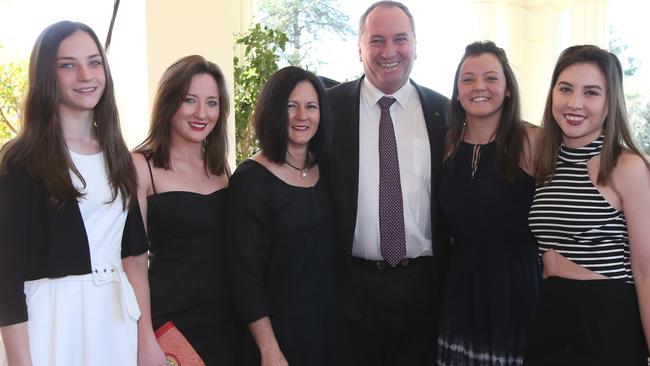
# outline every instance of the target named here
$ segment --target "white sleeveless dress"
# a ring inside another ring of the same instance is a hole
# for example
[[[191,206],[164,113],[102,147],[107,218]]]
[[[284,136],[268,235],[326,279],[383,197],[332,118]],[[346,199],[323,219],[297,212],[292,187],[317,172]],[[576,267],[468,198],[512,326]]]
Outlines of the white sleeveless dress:
[[[122,268],[121,259],[121,241],[127,215],[120,196],[111,203],[112,196],[106,173],[103,153],[92,155],[81,155],[70,151],[71,158],[85,180],[85,189],[75,174],[71,174],[74,183],[85,195],[78,201],[88,239],[93,273],[53,279],[42,279],[25,282],[25,292],[28,311],[28,332],[31,357],[34,366],[92,366],[137,365],[137,323],[140,313],[134,292]]]

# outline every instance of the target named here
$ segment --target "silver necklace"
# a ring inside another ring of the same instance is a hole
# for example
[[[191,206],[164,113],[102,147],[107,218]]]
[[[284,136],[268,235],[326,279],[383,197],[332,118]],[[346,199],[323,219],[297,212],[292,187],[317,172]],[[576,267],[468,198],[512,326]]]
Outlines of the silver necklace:
[[[306,166],[302,168],[297,167],[285,160],[285,164],[296,170],[300,173],[300,176],[303,180],[307,176],[311,168]]]

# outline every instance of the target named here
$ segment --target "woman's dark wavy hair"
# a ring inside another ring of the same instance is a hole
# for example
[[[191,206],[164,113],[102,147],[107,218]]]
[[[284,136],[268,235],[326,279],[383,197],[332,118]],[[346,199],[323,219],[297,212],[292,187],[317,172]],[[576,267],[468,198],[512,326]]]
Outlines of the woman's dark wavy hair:
[[[554,175],[559,146],[562,142],[562,131],[552,115],[552,96],[560,74],[568,67],[575,64],[591,64],[596,66],[601,72],[606,82],[606,91],[607,115],[603,125],[604,139],[601,154],[597,184],[611,184],[612,172],[622,151],[626,148],[643,159],[646,165],[650,170],[650,163],[635,143],[630,130],[624,96],[622,67],[617,57],[612,53],[593,45],[577,45],[566,48],[560,55],[554,68],[544,111],[540,136],[540,141],[538,145],[536,180],[538,184],[544,184]]]
[[[529,143],[525,128],[526,124],[521,120],[521,113],[519,87],[504,50],[491,41],[476,41],[467,46],[457,68],[454,79],[454,84],[448,117],[449,130],[447,135],[446,148],[449,158],[452,160],[463,137],[466,119],[466,113],[459,100],[459,82],[461,67],[468,58],[475,57],[488,53],[494,55],[502,66],[506,81],[506,91],[510,93],[503,101],[501,117],[495,136],[497,155],[497,163],[502,177],[508,182],[512,182],[520,176],[521,172],[520,165],[528,157],[524,156],[524,143]]]
[[[269,78],[258,98],[253,116],[253,124],[262,152],[269,160],[278,164],[284,164],[288,141],[288,102],[289,96],[299,82],[309,81],[317,92],[320,112],[320,120],[317,132],[310,141],[308,149],[311,155],[308,166],[315,166],[329,147],[331,135],[330,133],[332,117],[323,86],[317,76],[310,72],[294,66],[290,66],[279,70]]]
[[[172,118],[179,108],[187,95],[192,79],[195,75],[206,74],[210,75],[216,82],[219,94],[219,115],[214,128],[205,139],[203,146],[204,150],[204,165],[207,172],[217,175],[227,172],[227,120],[230,109],[229,97],[223,73],[216,64],[199,55],[190,55],[179,59],[166,69],[160,80],[154,103],[148,136],[135,150],[152,159],[155,167],[171,169],[170,158],[171,127]]]
[[[47,27],[39,36],[33,48],[30,58],[28,91],[24,102],[22,126],[18,136],[3,146],[0,152],[0,173],[4,174],[16,166],[21,166],[28,170],[32,176],[41,181],[50,193],[52,203],[79,199],[83,194],[74,187],[69,171],[77,175],[85,187],[85,181],[71,160],[64,138],[58,111],[60,100],[60,93],[57,74],[57,54],[62,41],[77,31],[85,32],[94,40],[102,59],[106,80],[105,89],[94,110],[93,116],[96,136],[105,157],[107,174],[114,201],[119,193],[125,206],[130,202],[130,198],[135,196],[137,181],[133,164],[121,134],[119,118],[114,93],[114,85],[104,50],[94,31],[82,22],[61,21]]]

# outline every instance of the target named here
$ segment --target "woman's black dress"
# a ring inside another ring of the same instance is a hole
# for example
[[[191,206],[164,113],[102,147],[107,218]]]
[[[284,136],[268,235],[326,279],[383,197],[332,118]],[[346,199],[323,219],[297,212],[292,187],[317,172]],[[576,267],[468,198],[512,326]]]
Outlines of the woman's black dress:
[[[440,331],[438,343],[438,365],[462,366],[467,365],[522,365],[528,328],[533,316],[538,293],[540,274],[535,241],[529,232],[527,218],[534,191],[534,180],[521,171],[521,178],[512,183],[506,183],[500,176],[496,161],[495,142],[480,146],[462,142],[454,157],[444,163],[441,171],[438,196],[440,210],[445,224],[453,238],[447,272],[440,322]],[[475,149],[480,153],[475,173],[472,178],[472,159],[476,158]]]
[[[235,314],[232,307],[225,277],[225,213],[228,189],[222,189],[207,195],[178,191],[155,193],[148,197],[147,223],[151,249],[149,276],[153,325],[155,330],[168,321],[172,321],[191,343],[208,366],[234,364]]]
[[[245,325],[269,315],[273,329],[281,350],[290,365],[297,366],[340,365],[339,357],[341,336],[340,329],[343,319],[337,283],[343,260],[336,246],[330,198],[322,178],[315,186],[307,188],[288,185],[255,161],[247,160],[241,164],[231,178],[230,212],[232,223],[229,227],[232,237],[229,241],[233,292],[236,305]],[[260,366],[259,350],[249,332],[246,333],[242,342],[242,364]]]

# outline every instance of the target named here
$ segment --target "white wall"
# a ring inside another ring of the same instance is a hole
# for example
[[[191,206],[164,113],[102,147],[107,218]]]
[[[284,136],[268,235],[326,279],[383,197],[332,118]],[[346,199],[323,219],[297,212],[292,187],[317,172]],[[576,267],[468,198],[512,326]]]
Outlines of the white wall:
[[[234,122],[233,45],[234,35],[248,28],[251,17],[251,1],[247,0],[237,2],[226,0],[185,0],[181,3],[169,0],[130,0],[121,4],[109,56],[118,91],[118,105],[120,109],[123,131],[128,145],[131,149],[145,138],[148,130],[150,112],[159,80],[165,69],[179,58],[191,54],[199,54],[216,63],[224,73],[231,102],[231,113],[228,121],[229,139],[230,143],[229,152],[230,162],[234,167]]]
[[[473,0],[466,3],[469,13],[468,19],[476,19],[464,24],[466,43],[476,40],[490,39],[506,50],[511,65],[519,83],[521,93],[523,118],[531,123],[540,124],[549,85],[551,74],[557,57],[561,51],[570,45],[590,43],[603,47],[607,46],[606,20],[605,16],[606,0]]]

